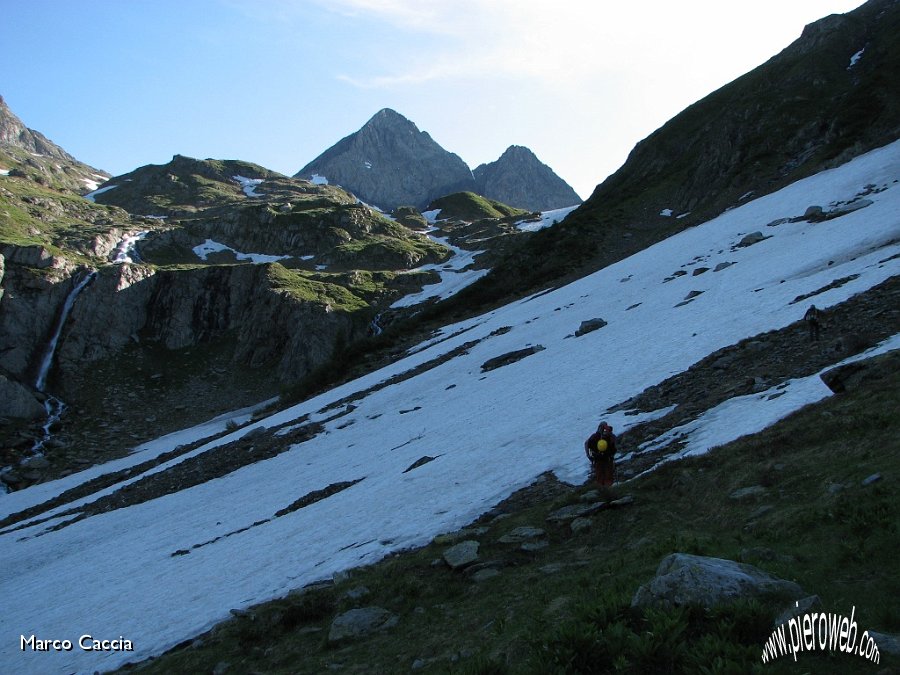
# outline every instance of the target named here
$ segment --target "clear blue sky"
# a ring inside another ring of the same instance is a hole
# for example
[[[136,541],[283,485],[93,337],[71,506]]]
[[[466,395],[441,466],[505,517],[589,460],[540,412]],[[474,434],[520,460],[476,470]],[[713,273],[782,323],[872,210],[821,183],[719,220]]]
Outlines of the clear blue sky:
[[[709,0],[617,3],[581,0],[243,0],[0,0],[0,94],[27,126],[41,132],[82,161],[115,174],[167,161],[176,153],[201,158],[244,159],[290,175],[384,107],[396,109],[473,167],[495,159],[512,143],[529,147],[586,198],[598,183],[622,164],[633,145],[688,105],[768,59],[798,37],[804,25],[826,15],[854,9],[862,0],[758,0],[752,4]]]

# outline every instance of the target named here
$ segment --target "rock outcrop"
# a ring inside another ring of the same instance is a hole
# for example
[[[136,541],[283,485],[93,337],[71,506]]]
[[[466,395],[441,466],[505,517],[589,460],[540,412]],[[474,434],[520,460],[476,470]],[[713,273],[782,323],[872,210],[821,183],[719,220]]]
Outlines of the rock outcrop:
[[[529,211],[544,211],[576,205],[583,202],[573,189],[548,166],[540,162],[531,150],[525,147],[512,145],[496,161],[478,166],[473,172],[477,185],[477,190],[481,195]]]
[[[444,149],[425,132],[418,129],[415,124],[393,110],[383,109],[377,113],[358,131],[344,138],[300,170],[294,177],[313,180],[320,176],[351,191],[363,201],[388,211],[404,205],[410,205],[422,209],[435,198],[455,192],[475,189],[475,180],[470,169],[460,157]]]

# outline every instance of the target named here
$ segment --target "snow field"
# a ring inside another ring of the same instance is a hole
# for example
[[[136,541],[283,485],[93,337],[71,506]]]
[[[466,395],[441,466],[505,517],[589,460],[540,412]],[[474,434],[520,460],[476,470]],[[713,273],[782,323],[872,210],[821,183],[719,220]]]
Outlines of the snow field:
[[[229,609],[250,606],[346,568],[375,561],[392,551],[426,543],[436,534],[458,528],[549,469],[565,481],[582,482],[588,475],[581,444],[607,408],[678,372],[720,348],[800,319],[809,303],[828,308],[899,273],[900,244],[900,146],[900,141],[735,209],[552,293],[538,294],[450,327],[390,366],[279,413],[213,443],[209,447],[246,434],[252,427],[290,424],[305,414],[322,421],[341,409],[323,410],[330,404],[478,339],[467,352],[406,380],[352,401],[357,408],[326,424],[326,432],[271,459],[245,467],[219,479],[145,503],[92,517],[51,533],[42,524],[0,535],[0,592],[12,609],[0,616],[2,632],[15,638],[0,645],[0,660],[16,673],[89,672],[156,654],[228,617]],[[735,434],[754,433],[805,404],[827,395],[812,377],[787,384],[785,395],[769,401],[763,394],[725,402],[691,425],[686,453],[699,453]],[[73,639],[86,632],[100,638],[124,637],[134,642],[136,652],[21,652],[18,635]],[[871,206],[830,221],[769,224],[777,219],[801,216],[809,205],[851,200],[869,183],[886,189],[869,195]],[[0,498],[0,513],[45,498],[82,478],[78,475]],[[361,477],[365,480],[324,500],[276,519],[274,513],[308,492]],[[538,343],[546,348],[511,365],[483,373],[480,366],[488,359]],[[208,430],[194,429],[143,446],[142,458],[167,450]],[[622,413],[606,416],[619,433],[653,414],[630,417]],[[572,336],[582,321],[601,316],[609,325],[579,338]],[[859,277],[800,303],[792,300],[853,274]],[[747,234],[757,231],[771,237],[746,248],[733,248]],[[271,521],[201,547],[193,547],[263,519]],[[406,474],[402,471],[425,455],[438,458]],[[691,290],[703,293],[682,306]],[[700,265],[711,269],[698,276],[691,274]],[[664,281],[682,268],[688,274]],[[881,349],[898,347],[897,337]],[[734,263],[714,273],[721,262]]]

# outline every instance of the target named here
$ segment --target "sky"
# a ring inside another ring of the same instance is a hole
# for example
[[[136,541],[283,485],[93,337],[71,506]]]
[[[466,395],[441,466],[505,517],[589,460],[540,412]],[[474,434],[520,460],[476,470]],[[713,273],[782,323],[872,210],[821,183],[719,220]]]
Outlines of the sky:
[[[585,483],[589,470],[581,444],[602,418],[620,433],[669,411],[626,411],[617,405],[726,346],[798,322],[811,301],[825,310],[900,273],[900,140],[846,164],[748,202],[564,287],[523,299],[444,328],[385,367],[166,460],[25,521],[22,529],[0,528],[0,597],[11,610],[0,614],[0,663],[17,675],[104,671],[163,651],[205,631],[231,613],[350,568],[372,563],[391,553],[426,544],[437,534],[457,530],[548,470],[567,483]],[[832,395],[817,373],[783,382],[769,381],[766,390],[729,399],[641,446],[619,446],[619,469],[627,469],[629,458],[678,441],[671,459],[693,455],[763,429],[805,405]],[[54,529],[70,518],[64,513],[245,435],[263,426],[284,440],[285,452],[192,487]],[[139,465],[181,446],[229,429],[227,416],[141,445],[130,456],[0,497],[0,518],[46,501],[99,475]],[[124,638],[134,641],[135,652],[31,651],[8,637],[33,634],[41,639]],[[830,210],[863,192],[871,204],[823,222],[781,220],[803,214],[811,202]],[[329,497],[281,516],[275,514],[314,490],[359,481]],[[545,347],[517,362],[484,372],[485,361],[531,345]],[[285,435],[307,423],[324,425],[314,438],[296,443]],[[854,466],[841,478],[848,490],[872,472],[869,466]],[[573,335],[584,320],[603,318],[608,325],[579,337]],[[762,228],[767,238],[751,246],[736,247],[746,234]],[[900,336],[894,334],[876,350],[900,349]],[[837,327],[825,325],[822,342],[833,340]],[[241,424],[251,417],[246,409],[232,416]],[[502,521],[486,538],[504,535]],[[736,475],[728,489],[747,487]],[[94,284],[84,294],[104,292]],[[425,456],[433,460],[410,468]]]
[[[290,175],[387,106],[395,109],[474,168],[495,159],[511,144],[528,146],[584,198],[624,161],[634,145],[687,106],[772,57],[798,37],[805,25],[829,14],[846,12],[862,4],[860,0],[759,0],[753,4],[707,0],[619,2],[576,0],[297,0],[0,0],[0,94],[28,127],[39,131],[82,161],[116,176],[147,164],[165,164],[175,153],[198,158],[241,159]]]

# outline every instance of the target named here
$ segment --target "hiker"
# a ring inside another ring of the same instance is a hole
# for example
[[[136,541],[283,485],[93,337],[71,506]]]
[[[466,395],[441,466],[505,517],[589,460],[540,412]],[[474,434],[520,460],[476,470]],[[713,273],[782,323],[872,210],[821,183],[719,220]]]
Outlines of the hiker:
[[[808,325],[810,341],[818,341],[820,328],[819,321],[819,311],[813,303],[809,308],[803,317],[807,324]]]
[[[591,463],[595,479],[602,488],[613,484],[615,475],[614,457],[616,450],[616,439],[612,427],[605,422],[601,422],[596,431],[586,440],[584,445],[586,455]]]

